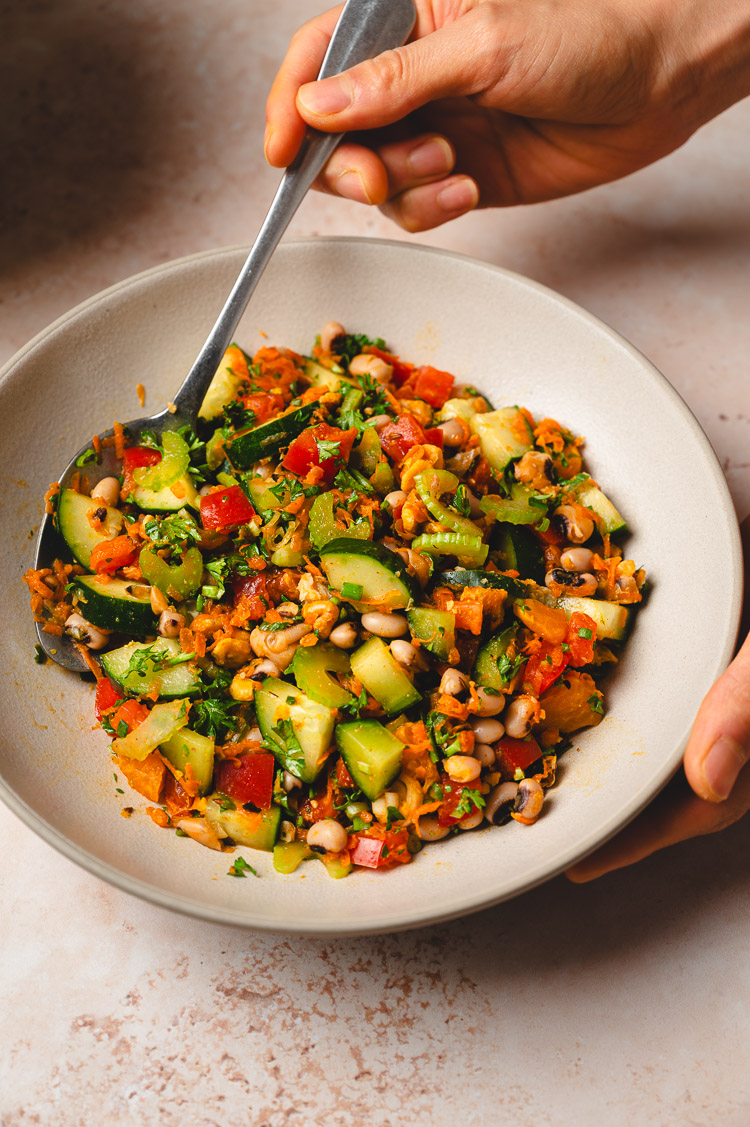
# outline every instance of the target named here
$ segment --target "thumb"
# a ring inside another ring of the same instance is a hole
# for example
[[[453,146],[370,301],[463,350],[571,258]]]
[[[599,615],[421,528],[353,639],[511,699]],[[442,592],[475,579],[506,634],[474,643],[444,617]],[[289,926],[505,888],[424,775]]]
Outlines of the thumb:
[[[481,6],[425,37],[366,61],[334,77],[301,85],[296,101],[298,111],[308,124],[321,130],[338,132],[378,128],[398,121],[426,103],[439,98],[475,94],[483,90],[488,83],[496,83],[504,68],[502,46],[495,35],[488,34],[487,19]]]
[[[721,802],[729,796],[739,773],[750,757],[750,638],[749,634],[734,660],[708,693],[701,705],[684,755],[684,769],[691,787],[700,797],[712,802]]]

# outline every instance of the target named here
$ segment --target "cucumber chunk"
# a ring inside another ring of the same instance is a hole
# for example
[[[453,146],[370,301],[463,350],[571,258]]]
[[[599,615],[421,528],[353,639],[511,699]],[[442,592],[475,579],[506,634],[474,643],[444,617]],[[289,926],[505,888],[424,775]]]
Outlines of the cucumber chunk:
[[[422,646],[443,661],[449,660],[451,650],[455,647],[455,617],[448,612],[429,607],[418,607],[407,611],[407,618],[412,636],[421,642]]]
[[[284,415],[237,434],[225,444],[225,452],[231,464],[238,470],[247,469],[257,461],[270,456],[275,456],[307,427],[317,406],[313,403],[304,405]]]
[[[480,502],[481,509],[490,519],[519,526],[538,524],[546,515],[549,501],[529,487],[517,483],[512,485],[510,499],[492,495],[484,496]]]
[[[353,703],[355,699],[354,695],[339,684],[329,675],[333,673],[348,674],[351,670],[349,654],[330,643],[320,643],[315,646],[309,647],[300,646],[296,651],[289,670],[294,676],[300,690],[312,700],[331,709],[342,708]]]
[[[406,564],[394,551],[368,541],[338,538],[326,544],[320,551],[321,566],[332,589],[340,592],[345,583],[349,583],[362,588],[362,595],[354,604],[357,610],[372,609],[372,605],[384,611],[411,606],[420,596],[419,584],[408,574]]]
[[[400,772],[404,744],[376,720],[356,720],[336,725],[335,733],[337,744],[345,764],[353,780],[369,800],[378,798]]]
[[[243,385],[247,383],[247,372],[238,372],[232,367],[236,360],[231,350],[234,346],[230,346],[223,356],[207,390],[198,413],[198,419],[211,420],[221,415],[224,407],[230,402],[236,400],[238,393]]]
[[[440,409],[436,417],[436,422],[441,422],[450,420],[456,418],[461,418],[468,422],[477,414],[476,410],[469,399],[455,398],[446,401]]]
[[[186,663],[169,666],[162,663],[166,660],[180,656],[182,652],[178,640],[171,638],[159,638],[152,643],[132,642],[102,655],[101,664],[108,676],[130,695],[147,695],[156,690],[160,699],[172,699],[194,695],[199,691],[200,683],[197,671]]]
[[[192,772],[199,785],[200,795],[204,794],[210,789],[213,773],[215,742],[213,738],[202,735],[187,728],[182,728],[160,745],[160,751],[178,771],[184,775],[188,764],[192,767]]]
[[[343,391],[353,386],[352,380],[341,372],[337,373],[328,368],[311,358],[306,358],[304,364],[304,377],[313,386],[326,387],[333,391]]]
[[[512,459],[520,457],[533,446],[533,435],[527,419],[520,409],[514,406],[471,416],[468,421],[473,433],[479,436],[481,451],[494,471],[501,473]]]
[[[91,575],[75,576],[72,589],[79,609],[85,618],[95,626],[137,635],[156,633],[157,619],[151,607],[150,596],[150,587],[135,582]]]
[[[182,598],[187,598],[195,594],[201,585],[203,570],[203,558],[197,547],[191,547],[186,550],[179,564],[169,564],[151,548],[141,549],[139,556],[139,564],[144,580],[156,587],[166,595],[174,597],[173,591]]]
[[[470,587],[479,587],[501,589],[507,591],[509,596],[514,598],[523,596],[527,592],[523,583],[518,580],[500,573],[492,572],[476,569],[455,568],[440,574],[439,583],[459,588]]]
[[[505,655],[510,644],[517,632],[518,624],[513,625],[494,635],[482,644],[477,654],[473,672],[473,678],[478,685],[493,689],[498,692],[508,689],[509,680],[502,678],[498,666],[499,660]]]
[[[501,562],[505,569],[517,571],[521,579],[530,579],[540,584],[544,582],[545,570],[543,553],[538,541],[529,529],[509,524],[497,525],[496,546],[501,558]]]
[[[188,505],[196,509],[200,508],[200,501],[198,493],[188,473],[185,473],[170,485],[156,491],[134,483],[129,499],[142,510],[148,512],[176,512]]]
[[[389,713],[401,711],[421,699],[421,695],[382,639],[375,635],[351,655],[351,670],[361,682],[365,688],[382,706]]]
[[[305,783],[313,782],[322,767],[332,743],[335,715],[334,710],[312,700],[294,685],[276,678],[266,678],[254,698],[258,723],[265,742],[285,769]]]
[[[622,641],[628,632],[632,612],[626,606],[604,600],[583,597],[567,596],[561,596],[556,602],[556,606],[564,610],[568,618],[575,612],[581,612],[590,616],[597,625],[597,640],[608,639],[614,641]]]
[[[209,798],[206,803],[205,818],[217,831],[221,831],[239,845],[266,852],[272,852],[277,838],[281,819],[281,807],[273,805],[267,810],[255,811],[247,811],[243,809],[221,810],[218,802],[213,798]]]
[[[591,483],[590,479],[581,484],[577,491],[577,499],[578,503],[591,510],[600,517],[602,521],[600,529],[603,534],[612,534],[627,528],[626,522],[614,505],[599,487]]]
[[[112,753],[132,759],[142,761],[160,745],[166,741],[176,732],[187,724],[188,714],[188,702],[183,699],[154,704],[147,718],[125,736],[114,740],[111,746]]]
[[[69,489],[63,489],[60,494],[55,521],[58,529],[75,559],[86,568],[90,567],[91,553],[98,544],[116,537],[122,528],[123,516],[117,509],[105,506],[90,497]],[[94,512],[106,508],[106,516],[99,529],[94,528],[89,519]]]
[[[293,873],[303,861],[313,858],[315,855],[304,841],[292,841],[290,842],[278,842],[273,849],[273,866],[276,871],[285,875]]]

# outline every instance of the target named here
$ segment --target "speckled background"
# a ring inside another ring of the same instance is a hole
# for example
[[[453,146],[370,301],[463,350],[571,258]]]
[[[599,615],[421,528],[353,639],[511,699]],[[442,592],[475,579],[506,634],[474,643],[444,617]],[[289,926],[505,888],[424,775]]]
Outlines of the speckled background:
[[[276,940],[184,920],[119,893],[72,866],[1,809],[4,863],[0,869],[0,1123],[2,1127],[108,1125],[186,1127],[431,1124],[511,1122],[518,1127],[714,1127],[745,1127],[750,1121],[750,1079],[745,1058],[750,997],[750,824],[746,821],[713,838],[694,841],[587,888],[556,881],[507,905],[454,924],[404,935],[345,941]],[[0,219],[0,349],[3,360],[56,316],[102,287],[168,258],[253,237],[278,177],[263,165],[261,143],[264,94],[292,28],[318,8],[310,2],[123,0],[10,0],[2,5]],[[577,198],[503,214],[479,213],[418,239],[483,257],[552,285],[611,323],[661,367],[696,412],[722,460],[740,517],[750,512],[747,267],[750,256],[750,106],[745,102],[707,127],[679,153],[628,180]],[[304,202],[291,234],[395,234],[380,214],[319,197]],[[696,545],[700,568],[711,569],[711,545]],[[253,896],[252,881],[238,882],[237,895]]]

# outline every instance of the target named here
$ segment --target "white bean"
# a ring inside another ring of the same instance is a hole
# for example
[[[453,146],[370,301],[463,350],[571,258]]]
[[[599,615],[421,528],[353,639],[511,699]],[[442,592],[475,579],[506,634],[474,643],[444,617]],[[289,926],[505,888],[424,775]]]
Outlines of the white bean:
[[[513,739],[523,739],[528,735],[537,713],[537,704],[536,699],[528,695],[523,695],[511,700],[506,713],[505,722],[506,733]]]
[[[477,717],[470,722],[476,738],[480,743],[491,744],[502,738],[505,730],[503,724],[499,721],[493,718]]]
[[[150,589],[150,603],[152,611],[157,616],[168,609],[169,603],[167,598],[161,590],[153,584]]]
[[[345,335],[345,329],[341,324],[335,321],[329,321],[323,328],[320,334],[320,345],[322,350],[326,352],[330,352],[333,342],[337,337]]]
[[[407,668],[415,664],[419,655],[417,649],[410,643],[402,639],[396,639],[391,642],[390,647],[392,653],[397,662]]]
[[[470,678],[460,670],[452,668],[445,671],[442,676],[440,683],[440,691],[450,696],[455,696],[469,688]]]
[[[461,445],[464,437],[465,430],[460,421],[454,418],[439,424],[438,429],[442,432],[445,445],[451,447],[455,447]]]
[[[285,791],[289,792],[296,788],[302,787],[301,781],[289,771],[284,770],[282,777],[282,781]]]
[[[586,572],[590,569],[593,559],[593,552],[586,548],[568,548],[562,552],[560,559],[561,566],[564,570],[581,573]]]
[[[491,692],[482,688],[477,688],[477,694],[480,704],[478,715],[481,717],[491,717],[501,713],[505,705],[505,698],[503,694]]]
[[[268,464],[256,464],[253,469],[253,477],[263,480],[267,480],[272,474],[272,467]]]
[[[401,490],[394,490],[386,496],[384,500],[389,506],[392,511],[404,503],[407,499],[407,495],[405,491]]]
[[[482,764],[476,757],[457,754],[446,758],[443,762],[443,768],[450,778],[455,782],[463,784],[471,782],[480,777]]]
[[[356,644],[358,636],[356,627],[351,622],[344,622],[334,628],[329,635],[329,640],[335,645],[340,648],[347,649],[351,648]]]
[[[75,640],[86,645],[90,650],[98,650],[103,648],[109,640],[109,632],[98,628],[94,626],[77,613],[73,613],[65,621],[65,631]]]
[[[389,364],[374,354],[363,353],[354,357],[349,365],[349,373],[354,376],[368,375],[378,382],[385,384],[391,379],[393,372],[393,366]]]
[[[514,782],[504,782],[492,790],[487,797],[484,809],[484,816],[492,825],[501,825],[509,821],[514,805],[518,791],[518,784]]]
[[[101,479],[91,491],[91,499],[101,501],[105,506],[116,507],[120,498],[120,483],[116,477],[111,476]]]
[[[475,813],[463,819],[456,824],[459,831],[468,831],[476,828],[481,824],[484,819],[484,810],[477,810]]]
[[[386,425],[392,421],[391,416],[384,414],[373,416],[369,419],[368,425],[374,428],[379,433]]]
[[[437,841],[447,836],[450,832],[450,826],[441,826],[438,821],[436,815],[424,815],[419,820],[419,826],[418,835],[421,840],[432,841]]]
[[[299,605],[296,603],[287,601],[279,604],[277,608],[278,613],[282,619],[294,619],[299,612]]]
[[[527,825],[533,824],[538,818],[543,806],[544,798],[544,792],[539,782],[533,778],[526,778],[520,781],[513,816],[515,820]]]
[[[286,820],[282,820],[280,827],[280,836],[281,840],[288,843],[295,840],[296,832],[294,824]]]
[[[279,666],[272,659],[264,659],[252,670],[251,677],[254,678],[261,676],[267,676],[280,677],[282,672]]]
[[[158,625],[158,633],[164,637],[177,637],[185,625],[185,617],[181,614],[175,611],[167,609],[160,614]]]
[[[496,757],[494,749],[491,745],[484,743],[476,743],[473,750],[473,755],[480,763],[482,767],[489,767],[494,765]]]
[[[384,638],[396,638],[408,632],[408,622],[404,616],[396,614],[387,614],[379,612],[367,612],[361,616],[361,622],[363,629],[371,633]]]
[[[207,485],[202,486],[198,493],[199,497],[207,496],[213,491],[214,487],[209,484],[205,484]]]
[[[335,853],[340,852],[346,847],[348,836],[344,827],[332,819],[324,819],[313,824],[307,832],[307,845],[316,846]]]

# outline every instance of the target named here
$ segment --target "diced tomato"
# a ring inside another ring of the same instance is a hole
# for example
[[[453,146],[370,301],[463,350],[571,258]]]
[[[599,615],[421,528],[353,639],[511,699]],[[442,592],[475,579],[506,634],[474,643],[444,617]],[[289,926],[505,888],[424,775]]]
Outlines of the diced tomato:
[[[114,685],[108,677],[102,677],[97,681],[95,693],[95,713],[97,721],[101,721],[104,713],[112,708],[120,701],[124,699],[122,694]]]
[[[128,498],[134,487],[134,481],[133,474],[136,469],[156,465],[163,459],[160,451],[145,446],[135,446],[125,449],[123,456],[123,484],[122,489],[124,497]]]
[[[337,762],[335,772],[335,780],[338,786],[344,788],[352,788],[355,784],[341,756]]]
[[[546,530],[542,531],[537,527],[532,530],[539,540],[546,545],[558,545],[564,542],[564,537],[561,532],[557,530],[551,523]]]
[[[291,444],[282,465],[297,476],[304,477],[312,467],[319,466],[323,472],[323,479],[326,484],[331,484],[339,468],[347,462],[358,430],[354,428],[345,431],[327,424],[320,424],[302,432]],[[322,442],[338,444],[338,453],[321,459],[319,445]]]
[[[270,605],[267,588],[267,577],[265,572],[259,572],[249,576],[242,576],[236,575],[232,580],[232,586],[234,594],[234,608],[241,608],[243,613],[251,620],[262,619]]]
[[[123,567],[128,566],[134,562],[138,556],[139,550],[135,542],[125,534],[97,544],[91,552],[90,563],[91,568],[98,573],[106,573],[111,574]]]
[[[530,657],[526,665],[523,677],[524,684],[528,684],[532,693],[538,697],[558,678],[568,665],[569,653],[563,650],[561,645],[544,641],[537,652]]]
[[[398,356],[394,355],[375,346],[368,346],[363,350],[367,353],[374,354],[382,359],[393,367],[393,380],[397,387],[400,387],[408,381],[415,370],[413,365],[409,363],[401,361]]]
[[[249,521],[256,515],[253,507],[239,484],[214,491],[200,498],[200,516],[205,529],[222,531],[236,527]]]
[[[127,725],[128,733],[138,726],[149,716],[149,710],[145,705],[138,701],[131,699],[127,699],[113,714],[108,721],[117,734],[118,726],[123,723]]]
[[[215,768],[215,789],[242,804],[251,803],[260,809],[269,809],[272,803],[274,771],[274,757],[272,753],[244,754],[235,760],[227,759],[217,761]]]
[[[357,840],[356,846],[351,853],[351,858],[352,864],[368,868],[375,869],[379,867],[381,855],[386,841],[367,837],[359,836]]]
[[[425,431],[425,435],[428,443],[437,446],[442,450],[444,445],[444,433],[439,427],[437,428],[430,428]]]
[[[423,366],[417,369],[414,385],[414,397],[424,400],[432,406],[438,408],[442,407],[450,395],[456,378],[449,373],[434,368],[430,366]]]
[[[596,638],[596,623],[590,616],[580,612],[574,612],[569,621],[566,642],[569,646],[568,661],[571,666],[578,668],[590,663],[593,659],[594,653],[594,642]]]
[[[389,457],[398,463],[402,461],[405,456],[414,445],[426,443],[426,435],[418,420],[409,414],[404,414],[384,426],[379,435],[382,448]]]
[[[193,804],[193,798],[182,786],[169,770],[164,778],[163,802],[172,820],[189,815]]]
[[[476,787],[466,787],[451,780],[448,775],[444,773],[439,780],[443,790],[444,800],[437,812],[438,816],[438,821],[441,826],[454,825],[475,814],[477,807],[472,803],[467,804],[469,808],[457,817],[454,816],[454,812],[460,803],[465,789],[476,790]]]
[[[277,408],[280,404],[280,397],[262,392],[252,392],[240,397],[241,401],[246,408],[254,413],[255,419],[252,424],[254,426],[259,425],[267,421],[274,413]]]
[[[517,769],[524,770],[543,755],[538,743],[531,737],[525,740],[520,740],[505,736],[494,745],[499,766],[503,777],[507,780],[512,780]]]

